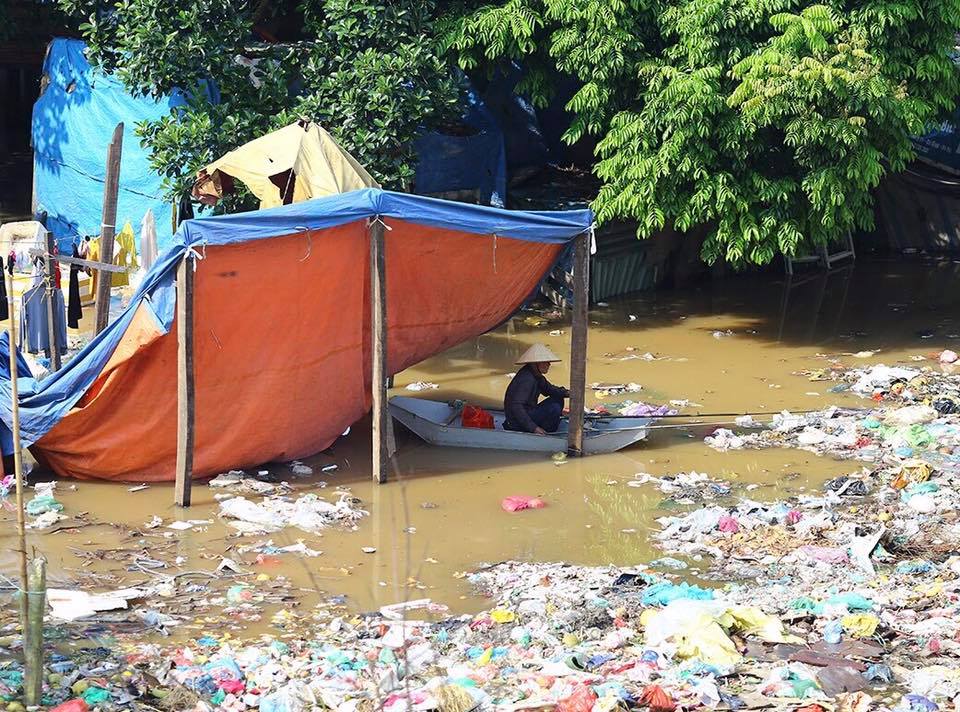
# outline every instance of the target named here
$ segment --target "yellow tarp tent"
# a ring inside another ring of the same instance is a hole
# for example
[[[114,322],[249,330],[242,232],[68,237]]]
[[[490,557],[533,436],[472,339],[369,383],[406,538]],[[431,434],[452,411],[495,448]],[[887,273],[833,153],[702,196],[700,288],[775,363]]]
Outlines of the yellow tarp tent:
[[[201,171],[193,189],[193,196],[206,204],[214,204],[226,193],[231,192],[234,179],[242,182],[261,202],[260,209],[371,187],[380,188],[378,184],[363,167],[324,130],[316,124],[298,122],[258,138],[228,153]]]

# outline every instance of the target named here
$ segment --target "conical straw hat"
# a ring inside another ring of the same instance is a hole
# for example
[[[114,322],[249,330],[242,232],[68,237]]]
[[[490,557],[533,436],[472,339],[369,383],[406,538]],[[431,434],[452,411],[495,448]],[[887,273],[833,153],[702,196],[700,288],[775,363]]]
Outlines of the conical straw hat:
[[[553,353],[550,349],[543,345],[538,343],[530,347],[515,363],[520,364],[550,362],[559,362],[561,359]]]

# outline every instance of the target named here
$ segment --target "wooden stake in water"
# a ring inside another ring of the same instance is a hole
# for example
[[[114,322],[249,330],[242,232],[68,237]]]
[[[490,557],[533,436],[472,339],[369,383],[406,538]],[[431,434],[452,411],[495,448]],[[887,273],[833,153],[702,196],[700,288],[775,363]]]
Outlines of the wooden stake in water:
[[[14,309],[13,280],[9,272],[4,270],[8,302],[9,322],[8,328],[12,426],[16,491],[16,499],[19,553],[20,559],[20,586],[21,590],[20,603],[21,624],[24,634],[27,628],[27,592],[28,588],[26,543],[25,536],[25,516],[23,496],[23,480],[17,380],[18,376],[17,363],[17,323]]]
[[[24,637],[25,672],[24,679],[24,698],[27,706],[40,704],[44,677],[43,652],[43,620],[45,608],[46,580],[46,560],[41,556],[36,556],[30,563],[29,571],[28,604],[28,624]]]
[[[386,265],[384,230],[384,224],[378,217],[369,224],[371,305],[372,409],[371,415],[372,429],[372,475],[374,483],[381,484],[387,481],[387,466],[390,457],[388,443],[388,423],[389,419],[386,382],[387,362]]]
[[[586,369],[588,321],[590,252],[593,230],[582,234],[576,238],[574,249],[573,277],[574,281],[570,368],[570,409],[568,433],[568,455],[579,456],[583,453],[584,410],[586,382]]]
[[[178,426],[175,485],[175,505],[188,508],[191,504],[195,430],[194,322],[194,296],[195,274],[190,255],[186,253],[178,266],[176,287],[177,291],[176,317],[178,340]]]

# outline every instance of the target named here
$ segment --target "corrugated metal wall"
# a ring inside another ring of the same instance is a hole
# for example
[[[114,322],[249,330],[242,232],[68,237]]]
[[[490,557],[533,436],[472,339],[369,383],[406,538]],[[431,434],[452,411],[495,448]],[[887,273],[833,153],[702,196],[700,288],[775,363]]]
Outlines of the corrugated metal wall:
[[[920,164],[915,164],[907,172],[886,178],[876,192],[874,232],[857,236],[858,250],[882,252],[924,251],[932,253],[960,253],[960,179]]]

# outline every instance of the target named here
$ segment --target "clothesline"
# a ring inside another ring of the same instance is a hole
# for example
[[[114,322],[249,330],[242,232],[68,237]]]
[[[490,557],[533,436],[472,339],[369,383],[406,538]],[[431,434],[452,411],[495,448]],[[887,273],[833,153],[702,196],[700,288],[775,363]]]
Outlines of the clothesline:
[[[44,258],[49,257],[57,262],[100,270],[106,272],[131,274],[137,271],[136,269],[117,265],[71,257],[59,253],[51,254],[44,249],[38,248],[31,248],[29,252],[31,258],[42,257]],[[20,246],[28,245],[29,241],[18,241],[15,245]]]
[[[49,256],[58,262],[85,267],[102,271],[114,273],[125,273],[129,274],[138,271],[132,268],[122,266],[87,260],[80,258],[69,257],[64,255],[57,254]]]

